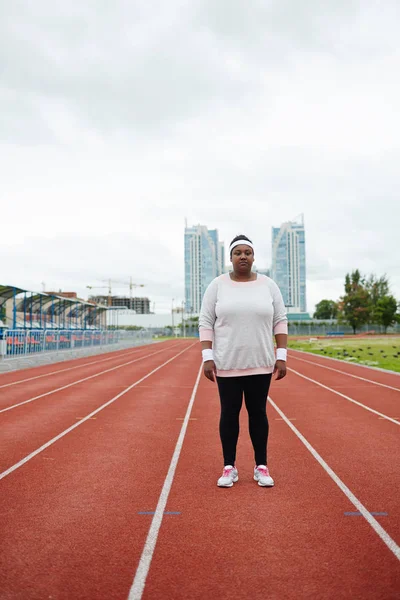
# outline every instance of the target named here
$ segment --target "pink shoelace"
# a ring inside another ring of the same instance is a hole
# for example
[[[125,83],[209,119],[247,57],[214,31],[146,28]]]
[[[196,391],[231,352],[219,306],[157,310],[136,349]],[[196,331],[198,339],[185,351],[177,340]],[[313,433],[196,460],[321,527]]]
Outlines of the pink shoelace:
[[[270,476],[269,472],[268,467],[263,467],[257,467],[258,472],[268,477]]]
[[[224,468],[223,471],[223,477],[229,477],[231,473],[233,470],[233,468]]]

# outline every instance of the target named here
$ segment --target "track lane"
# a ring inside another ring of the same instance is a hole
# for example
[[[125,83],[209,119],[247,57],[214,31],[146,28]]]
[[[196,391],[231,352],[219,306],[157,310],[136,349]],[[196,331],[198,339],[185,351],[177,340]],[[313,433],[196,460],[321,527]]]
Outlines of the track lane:
[[[293,423],[339,476],[352,490],[362,503],[372,511],[387,512],[386,520],[388,533],[400,545],[400,502],[394,490],[400,488],[400,430],[398,424],[382,419],[335,394],[291,373],[275,391],[273,398],[280,409],[290,418],[295,419]]]
[[[380,370],[371,368],[364,365],[356,365],[343,360],[335,359],[307,352],[289,349],[288,355],[290,361],[297,358],[299,362],[308,361],[320,366],[319,370],[327,370],[323,367],[328,367],[342,371],[348,374],[353,375],[374,381],[374,382],[393,387],[397,390],[400,388],[400,373],[396,373],[389,371]]]
[[[8,407],[46,393],[50,393],[54,390],[81,380],[111,369],[128,362],[138,360],[145,356],[160,354],[165,351],[174,346],[174,344],[168,344],[160,347],[153,345],[142,347],[138,350],[131,351],[114,357],[109,357],[106,362],[95,362],[82,365],[78,364],[66,371],[56,372],[43,376],[39,375],[37,379],[24,381],[20,380],[18,385],[10,387],[0,390],[0,413]],[[79,370],[74,369],[77,366]]]
[[[370,370],[366,374],[364,368],[364,379],[358,379],[351,376],[341,369],[336,370],[338,361],[334,361],[326,359],[323,366],[321,366],[311,358],[295,357],[290,354],[288,365],[289,369],[313,380],[351,398],[352,399],[365,405],[371,409],[380,412],[389,417],[400,422],[400,387],[398,390],[394,386],[388,387],[383,387],[375,385],[372,381],[375,377],[375,371]],[[378,371],[380,378],[380,384],[384,385],[392,383],[393,373],[383,374]],[[398,377],[398,384],[400,384],[400,377]],[[315,356],[310,354],[310,357]]]
[[[153,345],[151,344],[145,344],[143,345],[111,351],[95,355],[87,356],[79,358],[72,358],[68,360],[55,363],[49,363],[45,364],[9,372],[0,373],[0,389],[32,381],[52,375],[77,369],[83,366],[98,363],[105,362],[120,354],[124,354],[133,351]]]
[[[304,448],[274,411],[268,408],[271,425],[270,466],[277,484],[274,490],[262,490],[251,479],[253,464],[250,444],[244,431],[239,446],[240,483],[231,490],[219,490],[215,484],[221,470],[218,430],[218,400],[214,386],[203,380],[200,395],[196,400],[176,476],[166,510],[181,513],[165,516],[145,592],[144,598],[266,598],[282,598],[281,591],[287,592],[286,598],[349,598],[349,589],[353,597],[389,599],[399,588],[398,565],[385,555],[362,517],[344,517],[344,512],[355,509],[329,488],[320,471],[305,458]],[[168,448],[171,452],[180,428],[199,361],[199,353],[195,346],[193,351],[195,370],[188,363],[137,387],[131,401],[105,409],[102,422],[89,421],[66,437],[22,469],[5,499],[7,523],[15,519],[18,528],[7,527],[7,537],[14,537],[14,557],[7,581],[12,598],[42,598],[55,589],[56,598],[69,598],[65,590],[80,598],[126,598],[152,517],[137,512],[154,509],[169,463]],[[287,401],[289,418],[295,406],[302,415],[303,402],[296,384],[295,394],[282,388],[295,378],[291,373],[287,379],[272,386],[271,395],[275,401],[280,391]],[[314,392],[314,411],[305,411],[304,420],[309,425],[317,411],[319,422],[324,414],[319,394]],[[353,416],[352,435],[355,444],[365,444],[365,435],[360,438],[358,417]],[[340,411],[333,420],[328,413],[324,426],[343,427],[343,418]],[[376,517],[385,528],[389,522],[388,517]],[[141,407],[134,421],[132,405]],[[31,505],[35,496],[44,506]],[[370,429],[370,424],[361,426],[361,434]],[[29,479],[22,476],[22,471],[29,468]],[[242,429],[248,427],[242,412]],[[75,436],[84,426],[85,436]],[[351,463],[349,475],[358,467]],[[36,582],[30,575],[31,568],[37,577]],[[380,497],[386,498],[386,490],[381,490]],[[385,467],[381,477],[389,475]],[[172,419],[179,428],[172,428]]]
[[[387,516],[387,513],[381,512],[370,512],[337,475],[309,442],[279,408],[269,396],[269,402],[278,413],[282,419],[300,440],[315,459],[353,505],[356,510],[358,515],[363,517],[369,524],[390,551],[391,551],[398,561],[400,561],[400,546],[393,540],[385,529],[377,521],[376,516]],[[349,516],[355,514],[351,512]]]
[[[139,379],[147,373],[185,349],[187,352],[194,342],[183,342],[177,346],[167,348],[165,352],[145,358],[139,362],[131,364],[50,395],[42,397],[40,400],[21,406],[14,410],[0,414],[1,431],[0,436],[1,449],[0,462],[0,471],[6,470],[13,464],[19,461],[65,429],[77,423],[77,421],[120,392],[134,381]]]
[[[364,377],[350,373],[348,373],[339,368],[336,368],[328,364],[322,365],[311,360],[304,358],[300,358],[298,355],[294,356],[291,355],[290,358],[302,363],[317,366],[321,369],[324,369],[335,373],[339,373],[339,375],[345,375],[353,379],[356,379],[363,382],[367,385],[372,385],[380,387],[389,389],[399,393],[400,391],[400,387],[393,386],[380,382],[375,381],[368,376]],[[400,386],[400,380],[399,383]]]
[[[241,417],[241,433],[238,449],[239,482],[231,489],[218,489],[216,484],[222,465],[218,428],[218,397],[216,388],[203,380],[192,413],[194,420],[190,423],[166,510],[180,511],[179,518],[164,519],[143,595],[144,600],[170,597],[175,599],[255,599],[298,600],[304,598],[336,599],[359,598],[374,600],[396,598],[400,584],[399,562],[362,517],[344,517],[345,512],[355,510],[353,506],[282,420],[270,405],[268,411],[271,427],[269,464],[277,485],[272,489],[260,488],[252,478],[254,462],[247,432],[247,421],[244,408]],[[288,416],[292,416],[295,403],[301,413],[304,401],[293,394],[287,400]],[[288,390],[281,389],[281,382],[272,384],[271,397],[288,396]],[[376,517],[385,528],[387,523],[384,517]],[[383,489],[380,497],[386,497]]]
[[[182,424],[200,363],[200,355],[197,345],[101,412],[96,420],[89,420],[1,482],[2,528],[4,541],[0,553],[0,571],[5,574],[2,584],[2,599],[31,600],[53,597],[59,600],[71,598],[109,600],[127,598],[132,579],[148,531],[148,517],[137,512],[150,509],[157,501]]]
[[[400,425],[400,418],[396,416],[391,418],[390,414],[395,415],[399,404],[399,398],[392,398],[389,393],[384,394],[380,393],[379,398],[370,387],[361,384],[349,386],[343,379],[339,382],[336,380],[328,385],[318,380],[314,377],[310,377],[288,366],[288,371],[299,378],[309,381],[319,387],[327,390],[334,394],[343,398],[347,401],[356,405],[363,409],[391,422],[396,425]],[[372,405],[378,406],[379,410],[372,408]],[[345,390],[347,394],[343,394]],[[352,397],[348,394],[352,394]]]

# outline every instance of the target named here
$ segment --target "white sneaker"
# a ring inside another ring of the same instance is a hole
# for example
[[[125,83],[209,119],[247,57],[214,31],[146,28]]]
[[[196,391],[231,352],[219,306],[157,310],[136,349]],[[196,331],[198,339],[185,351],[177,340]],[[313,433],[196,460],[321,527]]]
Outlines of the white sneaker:
[[[270,487],[274,486],[274,481],[270,475],[269,471],[267,466],[263,465],[259,465],[254,468],[254,480],[258,481],[258,485],[265,487]]]
[[[238,482],[238,472],[236,468],[231,465],[228,465],[224,467],[222,476],[218,480],[217,485],[220,487],[232,487],[234,482]]]

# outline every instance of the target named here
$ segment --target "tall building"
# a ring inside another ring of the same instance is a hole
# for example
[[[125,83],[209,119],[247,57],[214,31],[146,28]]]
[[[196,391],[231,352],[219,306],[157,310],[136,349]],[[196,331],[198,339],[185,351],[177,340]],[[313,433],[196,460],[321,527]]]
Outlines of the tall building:
[[[224,242],[219,242],[219,264],[220,274],[221,274],[225,272],[225,247]]]
[[[288,312],[306,312],[306,268],[305,237],[304,218],[302,214],[299,219],[283,223],[279,228],[272,228],[272,278],[278,285],[282,293],[285,304],[288,308]]]
[[[206,226],[201,225],[197,225],[192,227],[185,227],[185,299],[186,311],[190,313],[199,314],[202,300],[205,291],[212,279],[224,272],[225,251],[223,242],[219,242],[218,230],[208,230]]]

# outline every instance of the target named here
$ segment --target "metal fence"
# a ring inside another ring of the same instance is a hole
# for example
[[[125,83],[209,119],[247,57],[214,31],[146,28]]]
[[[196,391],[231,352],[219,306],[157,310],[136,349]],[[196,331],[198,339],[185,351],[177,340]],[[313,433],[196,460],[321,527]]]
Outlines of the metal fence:
[[[346,324],[332,323],[318,323],[317,321],[293,322],[289,321],[288,326],[289,335],[293,335],[300,336],[304,335],[309,336],[314,335],[334,337],[338,337],[344,335],[353,335],[353,328]],[[357,330],[357,334],[385,334],[385,329],[382,325],[374,324],[368,324],[361,327]],[[400,325],[397,324],[392,327],[387,328],[386,334],[400,334]]]
[[[151,341],[151,334],[139,331],[135,332],[95,330],[26,330],[3,330],[0,341],[0,359],[5,360],[15,358],[19,358],[47,353],[57,353],[63,351],[71,351],[77,349],[99,348],[114,345],[134,345]]]
[[[339,337],[345,335],[353,335],[353,329],[348,325],[335,322],[320,322],[316,321],[288,321],[288,333],[292,336],[320,336]],[[172,327],[162,328],[152,328],[153,337],[166,336],[189,337],[199,337],[198,325],[181,325],[173,330]],[[357,334],[385,334],[385,330],[382,325],[374,324],[367,324],[357,330]],[[388,328],[386,334],[396,334],[400,335],[400,323]]]

